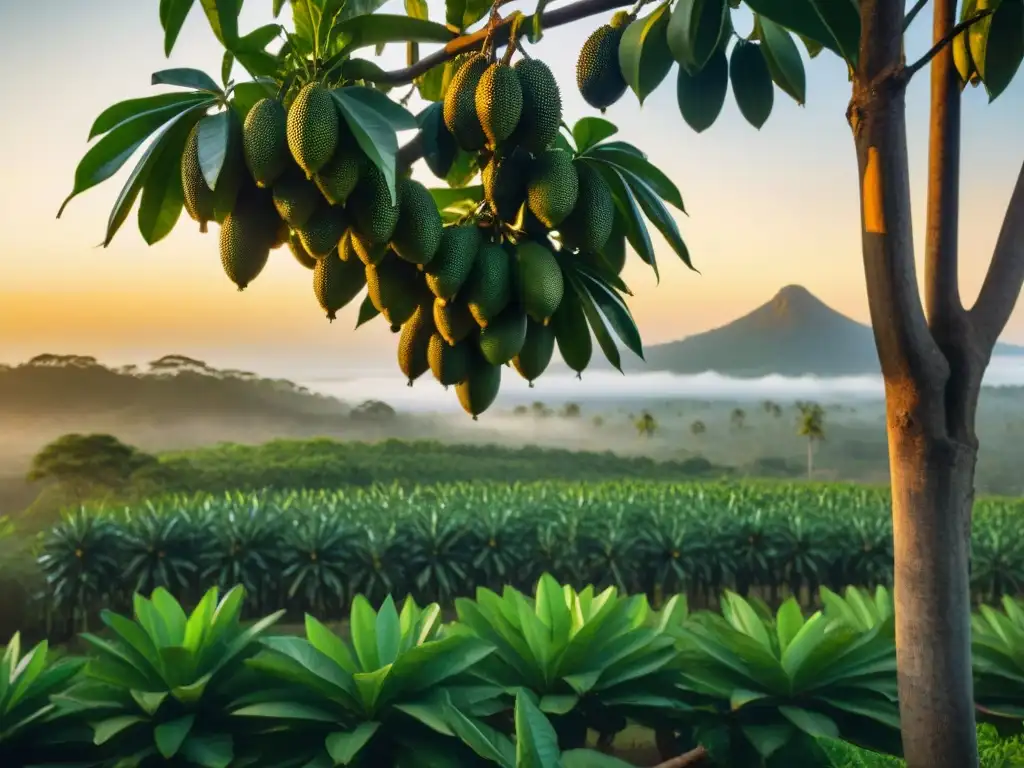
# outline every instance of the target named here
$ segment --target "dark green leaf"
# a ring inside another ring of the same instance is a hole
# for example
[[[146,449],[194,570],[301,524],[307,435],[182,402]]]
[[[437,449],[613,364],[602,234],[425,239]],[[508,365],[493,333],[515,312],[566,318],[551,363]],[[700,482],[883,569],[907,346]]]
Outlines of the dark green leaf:
[[[699,133],[710,127],[720,114],[728,91],[729,75],[729,65],[725,50],[720,48],[711,57],[702,69],[694,75],[689,74],[683,66],[679,68],[677,84],[677,101],[681,115],[690,127]]]
[[[595,259],[592,263],[576,259],[573,267],[578,271],[591,275],[610,285],[620,292],[632,296],[632,292],[619,275],[615,273],[605,260],[604,255],[594,253]]]
[[[192,728],[195,721],[195,715],[187,715],[170,721],[161,723],[154,728],[154,741],[161,756],[167,759],[173,758],[178,752]]]
[[[169,57],[186,18],[195,0],[161,0],[159,12],[161,24],[165,34],[164,43],[165,56]]]
[[[573,126],[572,134],[577,146],[577,151],[582,154],[595,145],[603,141],[618,132],[617,126],[605,119],[597,117],[584,117]]]
[[[152,172],[162,151],[164,141],[174,137],[174,130],[177,125],[201,116],[206,106],[196,106],[179,115],[165,125],[146,150],[119,194],[108,220],[107,229],[103,245],[108,246],[116,233],[127,217],[142,188]]]
[[[756,128],[760,129],[769,117],[773,106],[774,92],[771,75],[759,45],[751,42],[739,41],[732,51],[729,73],[733,91],[738,106],[745,119]]]
[[[634,319],[625,303],[618,294],[601,280],[591,275],[577,270],[578,279],[591,296],[612,329],[623,343],[640,358],[644,360],[644,355],[642,341]]]
[[[278,18],[286,0],[273,0],[273,5],[272,9],[273,17]]]
[[[454,33],[443,25],[427,20],[413,18],[403,15],[374,14],[369,16],[360,16],[346,20],[336,25],[331,31],[333,50],[350,52],[359,48],[391,42],[424,42],[447,43],[454,37]]]
[[[360,306],[357,321],[355,328],[357,328],[368,322],[380,314],[379,310],[375,307],[369,296],[366,296]]]
[[[246,35],[240,38],[236,49],[242,51],[264,51],[270,43],[276,40],[282,34],[282,27],[277,24],[269,24],[260,27]]]
[[[789,28],[806,39],[811,39],[820,46],[828,47],[836,52],[852,66],[857,64],[860,40],[860,12],[857,4],[848,0],[807,0],[816,12],[827,30],[833,44],[829,46],[829,41],[814,37],[797,28]],[[778,19],[770,16],[776,23],[787,26]]]
[[[235,62],[234,54],[230,51],[225,51],[223,58],[222,57],[221,74],[222,82],[225,88],[227,87],[230,80],[231,73]]]
[[[824,48],[824,46],[820,43],[800,34],[799,36],[807,51],[810,58],[815,59]]]
[[[307,55],[313,51],[315,33],[319,19],[319,15],[315,20],[311,15],[312,7],[308,0],[290,0],[292,11],[292,19],[295,32],[289,38],[297,52]]]
[[[363,152],[381,171],[387,182],[392,202],[396,202],[396,159],[398,148],[397,138],[394,130],[388,121],[376,110],[368,106],[362,101],[347,93],[347,89],[331,91],[340,113],[351,130]]]
[[[335,765],[350,765],[378,730],[380,723],[370,721],[360,723],[353,731],[331,733],[326,740],[326,748]]]
[[[1004,92],[1015,76],[1024,58],[1024,4],[1018,0],[1003,0],[992,15],[974,26],[980,26],[989,22],[984,48],[984,58],[977,66],[991,103]]]
[[[172,231],[178,220],[183,206],[183,194],[181,176],[181,158],[189,132],[202,113],[196,112],[189,118],[178,123],[162,142],[157,157],[144,185],[138,215],[139,230],[148,245],[152,245],[164,238]]]
[[[491,0],[446,0],[446,20],[448,24],[462,31],[473,25],[488,13],[492,5]]]
[[[225,48],[233,49],[238,41],[238,17],[242,0],[200,0],[202,6],[214,34]]]
[[[602,176],[611,189],[616,207],[626,226],[626,233],[629,243],[642,260],[653,268],[657,277],[658,272],[654,250],[642,216],[634,198],[621,173],[615,166],[600,160],[588,160]]]
[[[620,168],[619,172],[646,216],[655,226],[680,258],[690,269],[694,269],[690,259],[688,249],[679,232],[677,224],[671,214],[648,184],[636,175]]]
[[[200,91],[204,91],[216,94],[221,94],[222,90],[210,76],[199,70],[188,68],[177,68],[157,72],[152,75],[151,81],[153,85],[168,85],[182,87]]]
[[[179,104],[139,114],[122,122],[99,140],[85,155],[76,169],[73,191],[63,203],[58,214],[58,218],[72,198],[113,176],[145,141],[150,136],[169,121],[193,109],[206,109],[214,103],[209,99],[190,104]]]
[[[626,170],[641,179],[660,197],[682,212],[686,213],[681,195],[675,184],[659,169],[644,158],[619,148],[608,145],[603,145],[592,150],[588,156],[600,159]]]
[[[220,174],[227,156],[232,130],[232,112],[225,111],[202,118],[198,127],[198,152],[200,168],[206,182],[210,189],[215,191]]]
[[[186,93],[174,92],[123,101],[113,105],[100,114],[93,123],[89,135],[90,140],[111,130],[123,122],[144,113],[180,104],[182,110],[195,103],[202,100],[208,100],[208,95],[200,93]]]
[[[181,755],[192,763],[203,768],[228,768],[234,758],[233,742],[230,734],[192,735],[184,744],[181,751]]]
[[[679,0],[672,13],[667,32],[668,45],[673,56],[678,63],[692,73],[698,73],[719,47],[728,16],[728,10],[725,0]]]
[[[625,80],[637,96],[641,105],[650,93],[664,80],[672,66],[673,62],[667,39],[667,30],[669,23],[669,4],[665,3],[654,10],[646,17],[633,21],[624,32],[618,49],[620,69]]]
[[[626,142],[618,141],[612,142],[605,142],[586,153],[589,154],[593,151],[620,150],[634,155],[639,158],[646,159],[646,155],[641,150],[635,146]]]
[[[579,300],[588,323],[603,353],[610,364],[621,373],[621,355],[615,342],[609,332],[593,298],[574,273],[570,272],[565,275]]]
[[[425,20],[429,18],[429,12],[426,0],[405,0],[405,4],[406,14],[411,17]]]
[[[416,118],[403,106],[389,98],[383,93],[375,89],[363,86],[350,86],[342,89],[347,98],[358,100],[367,107],[377,112],[392,128],[396,132],[408,130],[415,130],[418,126]]]
[[[769,19],[762,17],[759,19],[761,32],[761,51],[774,82],[800,105],[805,104],[806,94],[806,75],[799,51],[789,32]]]
[[[443,103],[435,101],[416,117],[420,127],[419,137],[423,148],[423,158],[431,172],[439,178],[445,178],[451,170],[459,151],[457,144],[445,125],[443,118]]]
[[[380,8],[385,4],[386,0],[345,0],[342,5],[341,11],[338,18],[342,20],[375,13]]]
[[[857,33],[855,38],[847,37],[849,33],[844,33],[844,47],[852,43],[852,48],[841,47],[839,43],[823,21],[812,0],[747,0],[746,4],[755,13],[765,17],[792,31],[816,41],[852,63],[856,61],[857,48],[859,44],[859,16],[856,7],[850,0],[820,0],[821,7],[828,6],[829,14],[836,13],[840,17],[840,3],[845,3],[857,18]]]

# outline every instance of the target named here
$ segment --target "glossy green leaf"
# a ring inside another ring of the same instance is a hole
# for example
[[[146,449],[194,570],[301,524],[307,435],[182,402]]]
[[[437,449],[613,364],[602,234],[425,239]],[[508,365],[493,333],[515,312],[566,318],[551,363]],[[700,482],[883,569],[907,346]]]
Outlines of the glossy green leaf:
[[[643,157],[607,143],[588,152],[588,156],[602,160],[628,171],[642,180],[661,198],[675,207],[682,212],[686,212],[679,190],[667,175]]]
[[[152,85],[167,85],[180,87],[217,94],[222,94],[222,90],[210,76],[200,70],[189,68],[176,68],[153,73],[151,80]]]
[[[516,748],[513,742],[501,732],[486,723],[468,717],[448,701],[445,705],[446,718],[449,726],[463,742],[479,756],[503,768],[516,768]]]
[[[617,371],[622,372],[620,353],[608,330],[597,306],[589,293],[574,274],[570,273],[567,276],[576,296],[579,300],[588,324],[606,359]]]
[[[353,764],[358,755],[379,729],[380,723],[371,721],[360,723],[353,731],[334,733],[329,735],[326,740],[326,748],[335,765],[347,766]]]
[[[199,0],[206,15],[211,28],[215,36],[225,48],[231,49],[238,43],[238,17],[243,0]]]
[[[347,89],[331,91],[340,113],[346,122],[363,152],[380,170],[384,176],[390,192],[392,202],[396,202],[396,164],[398,145],[396,134],[390,122],[376,110],[359,99],[347,93]]]
[[[560,768],[560,752],[557,735],[553,726],[537,706],[531,701],[530,697],[521,692],[516,695],[514,710],[514,718],[516,738],[516,768]]]
[[[814,737],[838,738],[840,734],[838,725],[830,718],[823,714],[799,707],[785,706],[780,706],[779,711],[784,717],[803,732]]]
[[[550,0],[538,0],[535,8],[530,18],[531,24],[527,34],[530,42],[534,44],[539,43],[543,36],[543,16],[546,8]]]
[[[689,72],[695,74],[701,71],[716,50],[722,47],[720,43],[723,33],[727,28],[728,9],[725,0],[679,0],[672,13],[667,33],[668,45],[675,60]]]
[[[452,169],[459,154],[459,148],[444,123],[442,102],[436,100],[420,113],[416,118],[420,128],[419,139],[421,143],[423,159],[432,173],[439,178],[445,178]]]
[[[670,14],[668,1],[658,7],[645,17],[636,20],[629,24],[622,36],[618,51],[620,69],[626,82],[637,96],[641,106],[650,93],[664,80],[672,66],[673,61],[667,38],[667,32]]]
[[[169,57],[172,51],[185,20],[193,5],[194,0],[160,0],[159,15],[164,34],[164,54]]]
[[[233,89],[230,103],[240,121],[244,122],[245,118],[253,106],[259,101],[265,98],[273,98],[276,94],[277,89],[271,84],[264,81],[252,81],[237,84]]]
[[[181,756],[195,765],[205,768],[228,768],[234,759],[234,753],[232,737],[228,734],[210,734],[206,735],[193,735],[188,738],[181,749]]]
[[[854,68],[858,60],[861,24],[858,4],[847,0],[806,0],[814,10],[828,32],[828,41],[815,37],[798,28],[789,27],[803,38],[812,57],[823,47],[827,47],[836,52]],[[781,26],[788,26],[770,14],[765,14]]]
[[[490,0],[446,0],[445,7],[446,22],[453,27],[461,31],[466,29],[485,17],[491,9],[492,4]]]
[[[353,601],[350,616],[351,639],[358,658],[361,670],[366,672],[376,670],[381,666],[377,648],[376,629],[376,615],[367,599],[361,595],[357,595]]]
[[[429,12],[426,0],[404,0],[405,9],[407,15],[413,18],[424,19],[429,19]]]
[[[609,287],[595,277],[584,272],[577,271],[580,284],[585,288],[600,310],[611,328],[625,345],[629,349],[640,358],[644,359],[643,343],[636,324],[625,302]]]
[[[187,139],[195,120],[184,120],[161,143],[158,156],[144,185],[138,215],[138,223],[140,232],[147,245],[153,245],[171,233],[179,218],[183,207],[183,191],[181,177],[181,158]],[[194,118],[200,117],[195,113]]]
[[[353,99],[362,103],[368,108],[377,112],[391,127],[394,132],[410,130],[414,130],[419,126],[415,116],[400,104],[392,100],[379,90],[363,86],[349,86],[341,90],[347,99]]]
[[[834,14],[836,18],[849,20],[850,14],[844,12],[841,4],[845,4],[856,19],[856,34],[852,36],[849,28],[840,28],[837,21],[837,33],[843,36],[841,43],[822,19],[822,15],[815,7],[816,0],[747,0],[746,5],[755,13],[771,20],[784,27],[819,43],[852,63],[856,62],[856,57],[859,44],[859,12],[850,0],[820,0],[820,7],[830,15]]]
[[[580,155],[596,145],[619,132],[617,126],[604,118],[596,117],[586,117],[576,122],[572,130],[573,138],[576,144],[576,150]]]
[[[358,16],[339,23],[332,30],[332,50],[350,52],[362,47],[396,42],[447,43],[454,37],[454,33],[445,26],[432,21],[414,18],[404,15],[374,14],[368,16]]]
[[[653,247],[639,208],[620,171],[615,167],[602,161],[594,161],[594,167],[602,176],[610,187],[616,208],[626,225],[627,238],[632,248],[643,261],[651,266],[657,276],[658,272]]]
[[[221,70],[221,80],[226,88],[231,78],[231,74],[235,61],[234,54],[230,51],[225,51],[222,59]]]
[[[283,7],[288,0],[273,0],[272,13],[274,18],[278,18]]]
[[[759,44],[739,40],[733,49],[730,61],[729,74],[735,99],[742,115],[753,126],[758,129],[764,125],[770,115],[773,106],[774,92],[771,75]]]
[[[136,716],[113,716],[92,724],[94,734],[93,743],[98,746],[103,745],[119,734],[137,724],[144,722],[143,718]]]
[[[761,34],[761,52],[774,82],[800,105],[804,105],[806,98],[806,75],[799,51],[789,32],[769,19],[761,17],[759,23]]]
[[[657,195],[645,181],[638,176],[628,171],[619,170],[622,176],[647,219],[651,221],[687,267],[694,270],[688,249],[679,232],[678,227],[672,215],[665,207]]]
[[[388,595],[377,614],[376,621],[376,639],[380,664],[384,666],[393,664],[398,656],[401,639],[401,632],[398,612],[392,597]]]
[[[224,111],[203,118],[198,125],[198,152],[200,169],[205,180],[210,189],[215,191],[228,153],[232,137],[234,114],[228,111]]]
[[[190,732],[195,721],[195,715],[187,715],[168,722],[161,723],[154,728],[154,740],[158,750],[165,759],[170,759],[176,756]]]
[[[679,68],[677,82],[677,101],[680,112],[686,123],[695,131],[699,133],[711,127],[721,113],[728,90],[729,78],[729,64],[724,48],[714,52],[701,70],[695,74],[690,74],[684,66]]]
[[[968,33],[973,36],[975,27],[986,26],[984,40],[972,47],[972,56],[976,47],[983,57],[974,59],[991,103],[1005,91],[1016,75],[1024,58],[1024,4],[1018,0],[1003,0],[991,16],[974,25]]]
[[[343,20],[375,13],[379,9],[386,3],[386,0],[344,0],[341,4],[341,11],[339,15],[339,20]]]
[[[800,39],[808,53],[809,57],[813,59],[817,57],[824,48],[822,44],[807,37],[799,34]]]
[[[358,328],[378,316],[380,312],[373,303],[369,296],[366,296],[360,306],[355,328]]]
[[[145,113],[153,112],[166,109],[168,116],[175,114],[172,107],[179,106],[181,111],[201,100],[209,100],[209,95],[202,93],[187,93],[173,92],[147,97],[122,101],[106,109],[96,118],[89,132],[89,140],[108,132],[122,123]]]
[[[787,723],[761,725],[743,724],[740,727],[744,735],[754,747],[762,758],[767,760],[787,743],[794,735],[794,727]]]

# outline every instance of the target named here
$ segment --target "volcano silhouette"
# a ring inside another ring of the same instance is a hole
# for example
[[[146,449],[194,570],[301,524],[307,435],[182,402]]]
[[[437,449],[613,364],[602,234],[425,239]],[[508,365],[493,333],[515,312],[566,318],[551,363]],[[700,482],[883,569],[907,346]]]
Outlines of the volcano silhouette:
[[[826,377],[877,374],[880,370],[871,329],[832,309],[801,285],[785,286],[767,303],[726,325],[676,341],[647,347],[645,351],[646,364],[628,352],[623,352],[623,369],[631,371],[662,371],[683,374],[694,374],[712,371],[736,377],[760,377],[768,375],[801,376],[809,375]],[[1001,344],[996,348],[996,354],[1024,354],[1024,348]]]

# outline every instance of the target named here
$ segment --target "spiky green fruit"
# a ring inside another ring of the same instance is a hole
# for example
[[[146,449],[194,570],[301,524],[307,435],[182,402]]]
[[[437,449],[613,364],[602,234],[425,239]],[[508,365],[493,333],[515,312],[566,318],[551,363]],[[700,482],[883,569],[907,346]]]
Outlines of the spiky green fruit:
[[[318,302],[331,322],[336,318],[336,313],[351,302],[367,284],[363,265],[356,258],[344,262],[337,252],[317,260],[314,270],[313,281],[314,293]]]
[[[478,344],[482,355],[486,361],[493,365],[502,365],[509,362],[521,351],[526,337],[527,317],[518,307],[510,306],[490,322],[487,327],[481,330]]]
[[[445,302],[440,299],[435,299],[433,307],[433,315],[438,332],[448,344],[455,345],[470,337],[479,327],[467,305],[459,301]]]
[[[522,93],[522,111],[517,127],[510,140],[536,155],[551,146],[557,136],[562,119],[562,102],[558,85],[553,74],[548,66],[538,59],[520,59],[513,68],[518,77]]]
[[[558,308],[564,293],[564,281],[561,268],[555,256],[550,249],[536,242],[524,241],[516,247],[517,284],[520,292],[520,300],[523,308],[530,317],[539,323],[546,324]]]
[[[398,205],[399,211],[398,222],[391,240],[391,247],[398,256],[413,264],[425,265],[431,262],[437,252],[443,232],[443,222],[433,198],[425,186],[417,181],[405,178],[398,181]]]
[[[367,283],[367,292],[372,304],[388,322],[392,330],[396,330],[408,321],[419,305],[429,300],[429,295],[423,282],[421,273],[412,265],[389,252],[378,265],[364,266]]]
[[[467,59],[456,72],[445,94],[443,109],[445,125],[461,148],[470,152],[478,151],[485,146],[487,138],[480,123],[476,107],[476,91],[481,77],[488,66],[488,59],[481,54],[474,54]]]
[[[469,370],[467,378],[456,386],[457,397],[464,410],[472,416],[474,421],[493,404],[500,390],[502,368],[488,363],[478,351],[470,356]]]
[[[339,112],[330,91],[318,83],[309,83],[300,90],[288,110],[286,131],[289,149],[295,161],[310,178],[330,161],[336,151],[339,135]]]
[[[317,189],[303,174],[297,167],[293,167],[279,177],[272,187],[274,205],[279,215],[292,229],[300,230],[307,224],[323,200]]]
[[[489,65],[480,77],[475,93],[475,106],[480,125],[490,145],[495,147],[504,142],[513,134],[519,122],[523,107],[523,94],[518,75],[508,64],[499,61]]]
[[[367,238],[355,230],[351,230],[350,238],[352,250],[364,265],[376,265],[380,263],[389,252],[389,246],[385,243],[376,243]]]
[[[377,166],[371,164],[366,169],[349,199],[347,206],[352,218],[355,229],[367,239],[375,243],[388,243],[395,231],[399,216],[399,207],[397,203],[392,203],[391,193],[384,175]]]
[[[429,370],[428,349],[435,330],[430,304],[425,303],[418,305],[409,320],[402,325],[398,348],[398,360],[400,369],[408,380],[409,387],[418,378]]]
[[[526,187],[530,171],[531,159],[528,153],[517,147],[510,152],[494,154],[481,172],[484,197],[492,211],[501,221],[514,222],[526,199]]]
[[[532,320],[528,320],[525,341],[518,355],[511,362],[519,374],[528,381],[532,388],[534,381],[539,378],[546,369],[552,359],[555,343],[555,337],[554,332],[550,325],[543,325]]]
[[[275,250],[288,242],[291,235],[291,229],[285,221],[278,219],[276,222],[275,234],[271,244],[271,250]]]
[[[572,211],[559,226],[559,231],[563,244],[569,248],[589,252],[601,252],[612,233],[615,211],[614,202],[610,188],[599,172],[586,162],[575,161],[574,166],[577,173],[579,185],[576,203]]]
[[[615,16],[610,24],[604,25],[595,30],[583,45],[577,61],[577,83],[580,94],[589,105],[603,111],[616,102],[625,93],[627,86],[619,65],[619,46],[628,21],[628,15],[621,11]]]
[[[243,125],[243,147],[246,163],[253,178],[259,187],[268,187],[273,185],[290,164],[290,158],[287,137],[287,114],[281,102],[272,98],[264,98],[254,104],[248,113]]]
[[[561,150],[549,150],[537,156],[532,164],[530,176],[527,186],[527,203],[531,211],[543,225],[551,229],[556,229],[572,211],[578,196],[579,184],[577,172],[569,152]]]
[[[510,256],[506,250],[499,245],[487,242],[479,250],[469,277],[466,282],[461,298],[467,305],[474,318],[481,328],[486,328],[488,324],[504,310],[510,301],[512,293],[512,273]]]
[[[559,352],[563,360],[570,369],[576,372],[578,379],[589,364],[592,354],[592,341],[590,329],[579,299],[572,290],[566,292],[558,309],[553,316],[550,324],[554,333]]]
[[[220,230],[219,241],[221,261],[224,271],[241,292],[261,273],[267,262],[271,247],[276,234],[276,225],[269,193],[253,187],[240,193],[233,211],[225,218]]]
[[[482,240],[479,228],[473,224],[445,227],[435,256],[425,269],[427,286],[436,297],[444,302],[452,300],[463,286],[470,274]]]
[[[325,198],[333,205],[344,205],[356,187],[367,162],[365,155],[356,147],[342,144],[337,149],[331,160],[319,170],[314,178],[317,186]]]
[[[298,230],[302,244],[311,255],[317,258],[324,258],[337,250],[341,238],[349,225],[344,209],[331,206],[324,201],[309,219],[305,226]]]
[[[469,346],[466,342],[454,345],[449,345],[440,333],[434,333],[430,339],[428,346],[427,356],[430,369],[437,381],[446,387],[458,384],[468,378],[469,368]]]
[[[184,204],[184,208],[191,218],[200,224],[200,231],[206,233],[208,222],[214,220],[215,213],[214,206],[214,194],[204,179],[199,161],[198,148],[198,124],[191,131],[187,139],[181,160],[181,173]]]
[[[296,232],[289,233],[288,243],[289,249],[297,262],[307,269],[311,270],[315,269],[318,260],[306,251],[305,247],[302,245],[300,235]]]

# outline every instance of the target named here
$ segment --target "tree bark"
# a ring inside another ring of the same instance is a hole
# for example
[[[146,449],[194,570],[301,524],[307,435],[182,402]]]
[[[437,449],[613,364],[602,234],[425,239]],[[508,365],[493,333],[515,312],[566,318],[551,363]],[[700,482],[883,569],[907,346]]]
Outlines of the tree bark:
[[[807,461],[808,469],[808,480],[811,480],[813,477],[813,440],[808,437]]]

